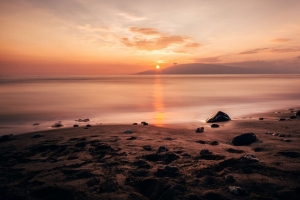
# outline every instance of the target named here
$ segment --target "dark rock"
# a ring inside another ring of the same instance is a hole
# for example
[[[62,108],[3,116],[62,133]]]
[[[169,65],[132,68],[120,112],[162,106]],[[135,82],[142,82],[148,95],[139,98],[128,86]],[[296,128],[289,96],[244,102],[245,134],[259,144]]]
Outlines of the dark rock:
[[[143,122],[140,123],[145,126],[149,124],[148,123],[143,121]]]
[[[218,128],[220,126],[217,124],[212,124],[211,127],[214,128]]]
[[[89,122],[91,120],[87,119],[79,119],[74,121],[83,122]]]
[[[143,149],[147,151],[151,151],[152,149],[153,148],[149,145],[145,145],[144,144]]]
[[[201,127],[197,128],[195,132],[200,133],[204,132],[204,127]]]
[[[293,158],[299,158],[300,157],[300,153],[291,151],[284,151],[280,152],[277,152],[277,154],[282,155],[286,157]]]
[[[32,138],[39,138],[44,136],[41,134],[36,134],[31,137]]]
[[[0,142],[4,142],[8,141],[15,140],[15,136],[14,138],[13,134],[8,134],[10,135],[4,135],[0,136]]]
[[[86,127],[91,127],[91,125],[89,124],[87,124]]]
[[[166,165],[162,170],[162,168],[158,168],[156,173],[155,174],[156,176],[163,177],[167,176],[170,177],[174,177],[178,175],[179,173],[179,168],[175,166],[170,166]]]
[[[264,120],[264,118],[259,118],[259,120]]]
[[[138,125],[138,123],[133,123],[133,125]]]
[[[253,133],[245,133],[240,135],[239,135],[235,137],[234,137],[232,141],[233,145],[238,146],[249,145],[257,140],[256,135]]]
[[[232,182],[230,183],[235,182],[235,177],[234,179],[233,175],[229,174],[225,176],[225,180],[228,182]]]
[[[219,145],[219,142],[217,141],[213,141],[209,144],[212,145]]]
[[[218,111],[217,113],[206,120],[207,123],[216,122],[220,122],[227,121],[231,120],[229,116],[225,113],[221,111]]]
[[[206,144],[206,142],[202,140],[198,140],[195,142],[202,144]]]
[[[179,171],[179,168],[175,166],[171,166],[167,165],[164,167],[164,170],[170,172],[175,173]]]
[[[75,143],[77,144],[74,146],[79,147],[85,147],[86,146],[86,142],[82,141],[82,142]]]
[[[236,196],[244,196],[248,195],[248,192],[244,189],[240,187],[234,186],[229,186],[229,189],[230,193]]]
[[[227,152],[232,153],[242,153],[245,151],[241,150],[235,149],[230,148],[226,150]]]
[[[72,126],[74,127],[78,127],[80,126],[76,124],[74,125]]]
[[[297,116],[293,115],[294,116],[290,116],[290,119],[297,119]]]
[[[41,124],[38,123],[34,123],[33,126],[37,126]]]
[[[281,141],[286,142],[291,142],[293,140],[288,139],[284,139]]]
[[[133,165],[137,166],[139,168],[149,169],[152,167],[144,160],[138,160],[134,162],[133,161]]]
[[[126,139],[127,140],[136,140],[138,138],[134,136],[132,136]]]
[[[62,127],[63,126],[60,120],[59,122],[58,122],[53,125],[52,126],[52,127],[57,128]]]
[[[126,134],[130,134],[134,132],[132,131],[128,129],[129,130],[125,130],[124,133]]]
[[[200,151],[200,155],[209,155],[213,153],[207,149],[203,149]]]
[[[277,121],[286,121],[286,119],[285,118],[281,118]]]
[[[164,163],[168,164],[175,160],[176,160],[180,157],[178,156],[172,152],[164,152],[166,153],[156,154],[152,154],[144,155],[143,158],[149,161],[162,161]]]
[[[159,146],[159,147],[156,153],[166,152],[170,150],[166,147],[164,146]]]
[[[296,116],[300,116],[300,111],[299,109],[296,113]]]

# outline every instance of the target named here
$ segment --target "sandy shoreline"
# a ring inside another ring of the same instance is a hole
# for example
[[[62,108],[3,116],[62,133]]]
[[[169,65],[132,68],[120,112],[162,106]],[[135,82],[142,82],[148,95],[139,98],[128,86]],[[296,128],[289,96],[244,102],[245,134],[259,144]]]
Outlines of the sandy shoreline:
[[[211,128],[209,124],[204,124],[204,133],[196,133],[197,124],[159,127],[155,126],[129,125],[100,125],[86,128],[82,127],[57,129],[23,134],[15,136],[15,140],[1,142],[0,151],[0,199],[191,199],[240,199],[241,197],[230,192],[229,187],[234,186],[242,188],[240,195],[245,199],[300,199],[300,117],[289,119],[294,110],[282,110],[277,113],[271,112],[247,116],[227,122],[219,123],[220,128]],[[237,135],[248,132],[252,132],[257,136],[257,141],[247,146],[234,146],[231,141]],[[243,158],[248,153],[255,155],[260,161],[247,160]],[[213,153],[206,157],[200,155],[201,149],[207,149]],[[168,151],[157,153],[161,146],[167,147]],[[123,132],[128,129],[133,131],[128,135]],[[282,137],[266,133],[280,133]],[[280,118],[287,119],[279,122]]]

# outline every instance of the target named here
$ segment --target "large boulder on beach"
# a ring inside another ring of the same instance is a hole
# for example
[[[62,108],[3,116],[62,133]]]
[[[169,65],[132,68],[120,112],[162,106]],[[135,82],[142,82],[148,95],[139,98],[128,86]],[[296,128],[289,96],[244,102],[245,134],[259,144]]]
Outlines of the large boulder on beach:
[[[232,144],[236,146],[240,146],[249,145],[257,140],[256,135],[253,133],[245,133],[240,135],[239,135],[233,138],[232,143]]]
[[[225,113],[221,111],[218,111],[217,113],[211,116],[211,117],[206,120],[207,123],[218,122],[222,122],[231,120],[229,116]]]

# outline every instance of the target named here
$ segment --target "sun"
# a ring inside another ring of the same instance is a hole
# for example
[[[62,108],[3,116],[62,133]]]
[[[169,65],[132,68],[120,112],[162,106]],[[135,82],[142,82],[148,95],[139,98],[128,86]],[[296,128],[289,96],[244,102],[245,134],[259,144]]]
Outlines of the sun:
[[[160,66],[158,65],[156,65],[156,69],[160,69]]]

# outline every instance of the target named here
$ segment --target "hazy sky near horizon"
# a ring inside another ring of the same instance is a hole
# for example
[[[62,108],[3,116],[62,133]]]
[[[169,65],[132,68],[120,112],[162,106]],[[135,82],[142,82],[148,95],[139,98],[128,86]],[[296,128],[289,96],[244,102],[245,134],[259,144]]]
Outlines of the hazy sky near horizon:
[[[170,66],[174,63],[192,63],[196,62],[215,63],[222,63],[252,61],[276,61],[300,63],[300,0],[253,0],[249,1],[235,0],[132,0],[128,1],[124,0],[53,0],[49,1],[33,0],[0,0],[0,74],[7,75],[25,75],[92,74],[129,74],[145,70],[152,69],[158,64],[162,67]]]

